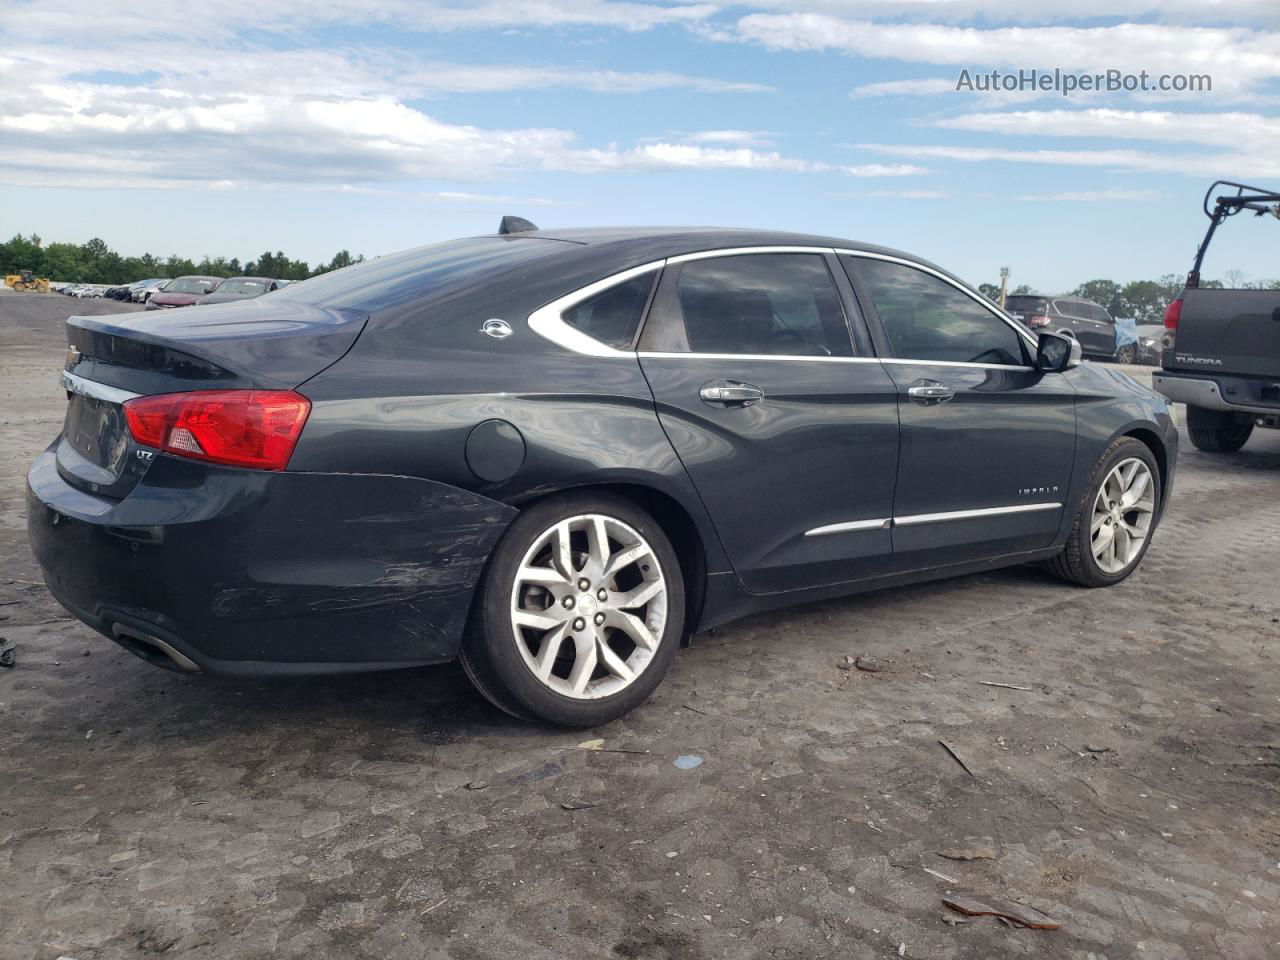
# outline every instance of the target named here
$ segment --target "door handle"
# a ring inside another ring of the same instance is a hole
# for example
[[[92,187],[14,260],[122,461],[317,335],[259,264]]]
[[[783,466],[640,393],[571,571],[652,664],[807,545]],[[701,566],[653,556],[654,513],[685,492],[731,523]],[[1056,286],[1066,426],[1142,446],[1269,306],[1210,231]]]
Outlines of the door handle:
[[[908,388],[908,394],[913,400],[923,404],[934,404],[944,402],[954,397],[955,391],[949,387],[935,382],[927,382],[913,385]]]
[[[747,406],[764,398],[764,391],[760,388],[753,385],[735,381],[722,381],[705,385],[699,390],[699,397],[705,402],[715,404]]]

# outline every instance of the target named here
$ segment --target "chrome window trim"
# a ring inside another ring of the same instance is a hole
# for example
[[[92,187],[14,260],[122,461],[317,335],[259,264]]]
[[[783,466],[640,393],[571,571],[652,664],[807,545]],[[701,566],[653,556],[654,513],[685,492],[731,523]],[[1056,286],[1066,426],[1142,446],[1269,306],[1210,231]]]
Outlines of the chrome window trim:
[[[689,253],[674,256],[667,259],[668,265],[698,260],[741,255],[793,253],[821,255],[835,252],[832,247],[794,245],[774,245],[766,246],[726,248]]]
[[[129,400],[136,398],[141,395],[135,393],[86,379],[64,370],[61,374],[61,381],[64,388],[71,392],[111,403],[122,404]]]
[[[878,518],[873,519],[843,522],[816,527],[805,532],[806,537],[820,536],[845,532],[861,531],[879,529],[888,529],[892,523],[892,518]]]
[[[893,526],[909,526],[930,523],[1041,511],[1061,508],[1063,504],[1059,502],[1045,503],[1023,504],[1007,506],[904,516],[893,518]]]
[[[668,262],[664,259],[637,266],[603,278],[560,297],[539,308],[529,315],[527,322],[532,331],[546,339],[572,352],[584,355],[605,358],[636,358],[636,351],[616,349],[569,325],[562,317],[563,312],[596,294],[648,272],[659,270]]]
[[[878,357],[842,357],[815,355],[784,355],[700,353],[692,352],[639,351],[638,356],[642,358],[659,359],[687,359],[773,361],[845,363],[881,363]]]
[[[642,274],[676,264],[712,258],[758,254],[784,253],[845,255],[892,262],[917,269],[941,280],[972,299],[1008,325],[1035,351],[1037,343],[1033,336],[984,298],[937,270],[910,259],[866,251],[822,246],[772,245],[715,249],[682,254],[640,265],[603,278],[551,301],[530,314],[527,322],[531,330],[546,339],[574,353],[601,358],[621,358],[749,360],[820,362],[889,363],[1019,371],[1034,371],[1033,366],[992,364],[955,361],[920,360],[894,357],[830,357],[780,354],[776,355],[660,352],[620,350],[603,343],[568,324],[562,317],[563,312],[594,295]]]
[[[836,248],[833,252],[837,254],[886,261],[914,268],[937,278],[964,294],[1007,324],[1034,349],[1039,345],[1028,331],[980,294],[969,289],[943,273],[924,264],[904,258],[866,251]],[[928,361],[948,364],[960,362]],[[1035,369],[1025,367],[1021,369]]]

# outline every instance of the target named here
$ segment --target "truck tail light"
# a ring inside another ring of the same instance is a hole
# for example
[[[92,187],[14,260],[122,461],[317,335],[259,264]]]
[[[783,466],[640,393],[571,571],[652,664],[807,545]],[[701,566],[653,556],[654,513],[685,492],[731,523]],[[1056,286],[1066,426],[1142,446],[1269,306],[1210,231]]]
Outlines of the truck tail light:
[[[1166,307],[1163,318],[1163,325],[1170,330],[1176,330],[1178,326],[1183,302],[1181,298],[1174,300]]]
[[[137,443],[174,455],[234,466],[276,470],[285,470],[310,411],[310,400],[292,391],[238,390],[206,390],[138,397],[125,402],[123,406],[130,432]]]

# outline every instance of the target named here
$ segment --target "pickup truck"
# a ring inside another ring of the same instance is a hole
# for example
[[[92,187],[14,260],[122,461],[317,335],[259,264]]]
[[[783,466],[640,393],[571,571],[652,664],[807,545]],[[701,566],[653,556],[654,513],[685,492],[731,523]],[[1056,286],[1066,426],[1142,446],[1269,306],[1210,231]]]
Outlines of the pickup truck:
[[[1280,289],[1232,289],[1201,286],[1200,270],[1207,250],[1218,226],[1243,211],[1280,218],[1280,193],[1225,181],[1216,181],[1205,195],[1203,209],[1210,222],[1181,295],[1169,304],[1164,315],[1165,334],[1160,372],[1153,376],[1153,387],[1168,399],[1187,404],[1187,428],[1193,445],[1209,452],[1235,452],[1245,445],[1255,427],[1280,428]],[[1220,187],[1231,191],[1212,197]]]

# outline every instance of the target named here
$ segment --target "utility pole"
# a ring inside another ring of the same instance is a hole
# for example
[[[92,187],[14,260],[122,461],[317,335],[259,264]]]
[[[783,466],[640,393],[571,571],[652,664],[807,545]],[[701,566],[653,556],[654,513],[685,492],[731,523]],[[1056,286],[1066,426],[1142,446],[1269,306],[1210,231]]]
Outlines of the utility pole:
[[[1010,269],[1006,266],[1000,268],[1000,288],[998,301],[998,305],[1004,310],[1006,302],[1008,280],[1010,273]]]

